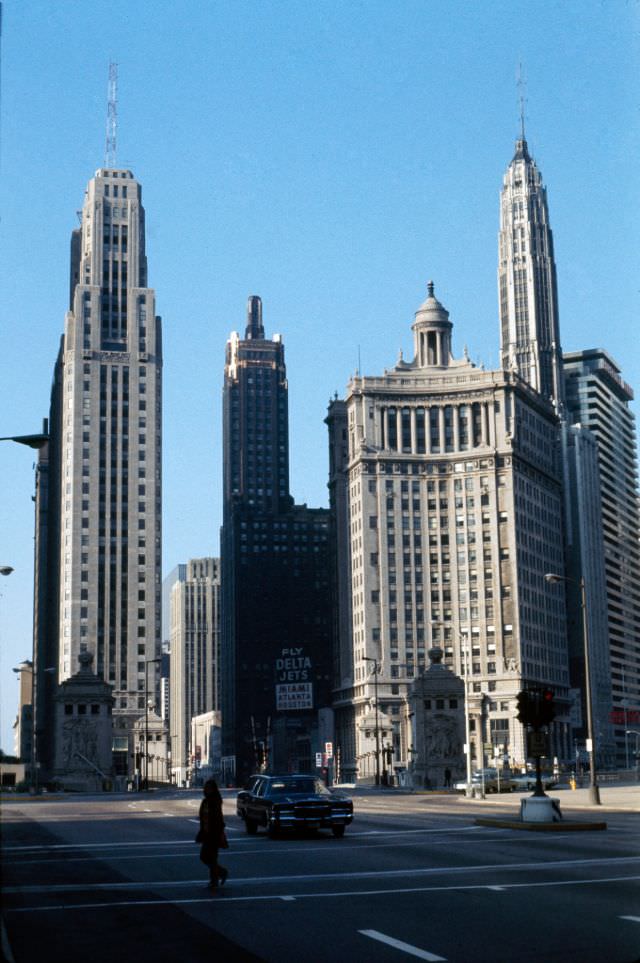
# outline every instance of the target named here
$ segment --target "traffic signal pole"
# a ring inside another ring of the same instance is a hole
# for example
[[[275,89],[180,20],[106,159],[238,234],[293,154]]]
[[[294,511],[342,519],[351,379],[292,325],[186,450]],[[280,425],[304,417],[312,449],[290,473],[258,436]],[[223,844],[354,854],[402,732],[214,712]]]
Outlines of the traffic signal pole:
[[[536,782],[533,797],[547,797],[542,783],[541,768],[541,756],[549,752],[548,745],[551,737],[542,735],[541,730],[546,727],[549,731],[556,712],[553,689],[534,687],[519,691],[517,698],[518,719],[526,728],[527,750],[527,757],[532,754],[535,758],[536,772]],[[529,745],[529,730],[531,730],[531,741],[533,745]]]

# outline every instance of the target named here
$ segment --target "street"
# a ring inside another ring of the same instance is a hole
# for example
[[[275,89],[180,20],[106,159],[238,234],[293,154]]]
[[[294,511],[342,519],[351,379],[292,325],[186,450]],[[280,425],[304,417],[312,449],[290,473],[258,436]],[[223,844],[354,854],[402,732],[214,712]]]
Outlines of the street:
[[[325,834],[269,839],[264,833],[249,838],[235,815],[235,793],[224,791],[229,850],[219,856],[231,873],[226,887],[210,893],[195,841],[200,794],[193,791],[111,796],[72,796],[2,799],[4,953],[17,963],[37,960],[106,963],[224,960],[311,963],[324,960],[411,961],[562,961],[634,963],[640,959],[640,848],[637,811],[581,810],[576,819],[606,819],[606,831],[527,832],[474,824],[476,816],[516,814],[522,794],[488,804],[450,795],[416,795],[377,791],[354,793],[355,819],[341,841]]]

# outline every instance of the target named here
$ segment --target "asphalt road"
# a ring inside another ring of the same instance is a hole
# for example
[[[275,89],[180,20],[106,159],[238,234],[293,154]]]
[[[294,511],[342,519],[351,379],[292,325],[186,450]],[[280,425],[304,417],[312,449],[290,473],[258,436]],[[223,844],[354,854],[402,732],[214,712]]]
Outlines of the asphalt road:
[[[2,879],[5,955],[17,963],[39,960],[92,963],[235,961],[263,960],[272,963],[312,963],[329,960],[381,961],[446,960],[455,963],[579,962],[634,963],[640,960],[640,845],[636,812],[597,813],[609,823],[606,831],[536,833],[476,825],[477,805],[454,797],[368,794],[355,796],[356,818],[341,841],[327,834],[271,840],[263,833],[249,838],[235,816],[235,795],[225,795],[225,811],[230,848],[220,859],[231,871],[227,886],[211,894],[206,887],[207,869],[199,862],[196,844],[198,793],[185,792],[113,797],[58,797],[3,801]]]

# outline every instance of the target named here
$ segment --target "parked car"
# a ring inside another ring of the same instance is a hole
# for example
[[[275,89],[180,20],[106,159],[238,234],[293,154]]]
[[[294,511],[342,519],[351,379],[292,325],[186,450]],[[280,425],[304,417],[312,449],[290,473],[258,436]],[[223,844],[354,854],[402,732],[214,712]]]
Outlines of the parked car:
[[[503,792],[512,792],[514,787],[513,779],[510,773],[494,768],[487,768],[485,769],[476,771],[472,774],[471,785],[472,790],[484,788],[484,793]],[[461,792],[465,792],[467,788],[467,782],[464,780],[454,784],[454,789]]]
[[[346,828],[353,820],[353,804],[350,798],[340,793],[330,791],[319,778],[305,774],[292,774],[282,775],[261,774],[252,777],[246,788],[237,794],[237,814],[244,821],[247,834],[254,835],[260,827],[264,827],[272,837],[284,830],[307,829],[330,829],[336,838],[343,837]]]
[[[520,790],[531,790],[535,789],[536,783],[536,776],[535,772],[528,772],[523,774],[519,774],[511,777],[514,788]],[[542,773],[541,778],[543,789],[548,789],[553,788],[558,784],[558,780],[554,777],[552,773]]]

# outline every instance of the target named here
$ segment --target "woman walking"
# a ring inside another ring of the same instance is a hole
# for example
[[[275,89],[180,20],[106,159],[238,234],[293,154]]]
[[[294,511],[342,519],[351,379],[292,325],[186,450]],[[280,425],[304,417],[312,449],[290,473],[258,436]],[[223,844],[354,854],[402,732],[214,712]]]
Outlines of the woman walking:
[[[216,888],[219,880],[223,886],[228,876],[228,870],[218,864],[218,850],[225,839],[224,832],[224,822],[222,810],[222,799],[215,780],[209,779],[203,786],[204,797],[199,808],[200,829],[197,839],[201,844],[200,858],[209,868],[210,879],[209,888]]]

